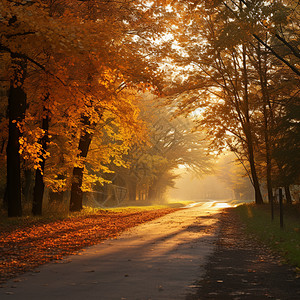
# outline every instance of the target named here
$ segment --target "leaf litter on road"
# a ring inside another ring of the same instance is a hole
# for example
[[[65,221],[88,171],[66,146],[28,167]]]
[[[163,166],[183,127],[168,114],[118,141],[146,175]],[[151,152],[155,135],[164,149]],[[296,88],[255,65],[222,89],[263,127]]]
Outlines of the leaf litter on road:
[[[21,226],[16,227],[0,226],[0,283],[28,271],[32,270],[38,266],[54,260],[60,261],[65,255],[77,254],[80,249],[97,244],[104,240],[116,238],[119,234],[125,230],[135,226],[155,219],[177,210],[177,208],[163,208],[163,209],[132,211],[128,210],[116,212],[105,210],[88,216],[72,217],[67,219],[54,221],[46,224],[41,220],[23,227]]]

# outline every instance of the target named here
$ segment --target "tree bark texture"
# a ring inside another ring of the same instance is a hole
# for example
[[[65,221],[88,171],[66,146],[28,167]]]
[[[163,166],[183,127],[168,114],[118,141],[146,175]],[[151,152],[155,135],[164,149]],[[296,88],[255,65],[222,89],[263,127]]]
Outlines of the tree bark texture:
[[[263,204],[263,200],[262,195],[260,190],[260,186],[257,174],[256,169],[254,158],[254,154],[252,142],[251,140],[250,144],[248,140],[248,146],[249,160],[251,172],[251,175],[255,192],[255,203],[258,204]]]
[[[49,128],[49,112],[44,103],[44,106],[43,111],[44,113],[42,123],[42,128],[44,132],[44,136],[40,139],[39,143],[41,144],[42,148],[42,154],[40,157],[40,165],[36,172],[33,199],[32,211],[33,215],[42,215],[42,210],[44,190],[45,185],[44,184],[44,178],[43,180],[45,165],[45,156],[44,156],[46,153],[49,140],[49,136],[48,132]],[[44,99],[45,103],[49,98],[49,94],[47,94]]]
[[[82,208],[83,193],[81,189],[83,178],[83,172],[84,168],[82,167],[74,167],[73,172],[73,176],[71,190],[70,207],[70,211],[80,211]]]
[[[136,201],[137,195],[137,182],[134,180],[130,180],[129,185],[129,201]]]
[[[83,193],[81,189],[82,185],[83,179],[84,166],[80,167],[74,167],[73,172],[72,184],[71,188],[70,209],[70,211],[80,211],[82,208],[83,197]],[[83,124],[87,127],[83,131],[80,138],[78,150],[81,152],[78,154],[78,158],[85,159],[87,156],[90,144],[92,140],[92,134],[86,129],[90,127],[90,123],[88,117],[83,117],[82,120]]]
[[[263,104],[264,127],[264,135],[266,155],[266,172],[267,184],[268,196],[268,200],[272,207],[273,207],[273,201],[274,203],[272,188],[272,171],[270,143],[270,137],[269,139],[270,130],[269,119],[267,107],[269,102],[269,96],[267,86],[267,81],[266,68],[263,69],[262,62],[262,57],[259,43],[258,46],[257,50],[258,60],[258,69],[262,94]],[[270,106],[269,109],[271,109]]]
[[[12,54],[12,64],[14,69],[14,73],[10,83],[10,86],[8,98],[8,106],[9,134],[6,152],[7,152],[7,194],[8,216],[11,217],[17,217],[22,215],[21,191],[20,156],[19,152],[20,148],[19,139],[21,135],[19,124],[24,118],[26,109],[26,101],[27,99],[26,94],[23,89],[23,84],[26,76],[27,64],[26,60],[15,55]]]
[[[255,192],[255,203],[258,204],[263,204],[263,200],[260,188],[259,182],[256,170],[254,155],[254,148],[252,135],[252,131],[249,113],[249,108],[248,77],[247,69],[246,54],[246,48],[244,44],[243,46],[243,59],[244,93],[244,104],[245,109],[244,113],[245,117],[244,132],[246,137],[247,143],[248,156],[251,172],[252,179]]]
[[[32,200],[33,191],[34,175],[33,171],[30,169],[25,169],[24,172],[24,185],[22,191],[24,196],[26,200],[31,202]]]
[[[284,186],[286,198],[286,203],[290,205],[291,203],[292,205],[292,199],[290,191],[290,186],[287,184]]]
[[[64,192],[62,191],[57,192],[51,191],[49,191],[49,203],[53,203],[58,202],[56,203],[61,203],[63,202]]]

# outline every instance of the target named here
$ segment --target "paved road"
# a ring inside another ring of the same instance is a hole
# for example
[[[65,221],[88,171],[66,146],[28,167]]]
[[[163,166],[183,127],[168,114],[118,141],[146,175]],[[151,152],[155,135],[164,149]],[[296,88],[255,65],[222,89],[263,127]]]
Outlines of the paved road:
[[[0,299],[28,299],[33,300],[62,299],[83,300],[87,299],[108,300],[155,300],[168,299],[172,300],[185,299],[185,294],[196,292],[194,282],[202,277],[204,270],[203,266],[214,249],[214,243],[216,237],[218,213],[227,204],[216,202],[207,202],[195,205],[133,228],[125,232],[117,240],[109,240],[86,249],[77,255],[67,257],[58,263],[50,263],[39,268],[38,272],[28,273],[8,282],[6,286],[0,289]]]

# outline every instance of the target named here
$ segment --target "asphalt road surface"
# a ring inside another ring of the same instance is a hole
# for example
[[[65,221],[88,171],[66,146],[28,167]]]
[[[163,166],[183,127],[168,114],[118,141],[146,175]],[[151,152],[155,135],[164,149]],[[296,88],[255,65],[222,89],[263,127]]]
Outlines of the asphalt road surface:
[[[217,237],[217,222],[220,210],[229,205],[219,202],[203,202],[133,228],[125,232],[115,240],[107,240],[100,244],[88,248],[76,255],[67,257],[61,261],[41,266],[34,272],[27,273],[7,282],[6,286],[0,289],[0,299],[23,299],[38,300],[59,299],[84,300],[88,299],[107,300],[155,300],[168,299],[172,300],[185,299],[186,295],[196,292],[197,287],[194,283],[204,276],[204,266],[215,248],[214,243]]]

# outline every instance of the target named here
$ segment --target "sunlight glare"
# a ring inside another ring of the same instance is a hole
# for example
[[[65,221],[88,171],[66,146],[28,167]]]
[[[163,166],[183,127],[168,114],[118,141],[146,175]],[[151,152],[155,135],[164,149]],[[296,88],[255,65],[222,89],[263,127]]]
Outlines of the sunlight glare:
[[[215,203],[215,207],[216,206],[219,208],[226,208],[233,207],[231,204],[227,203]]]

